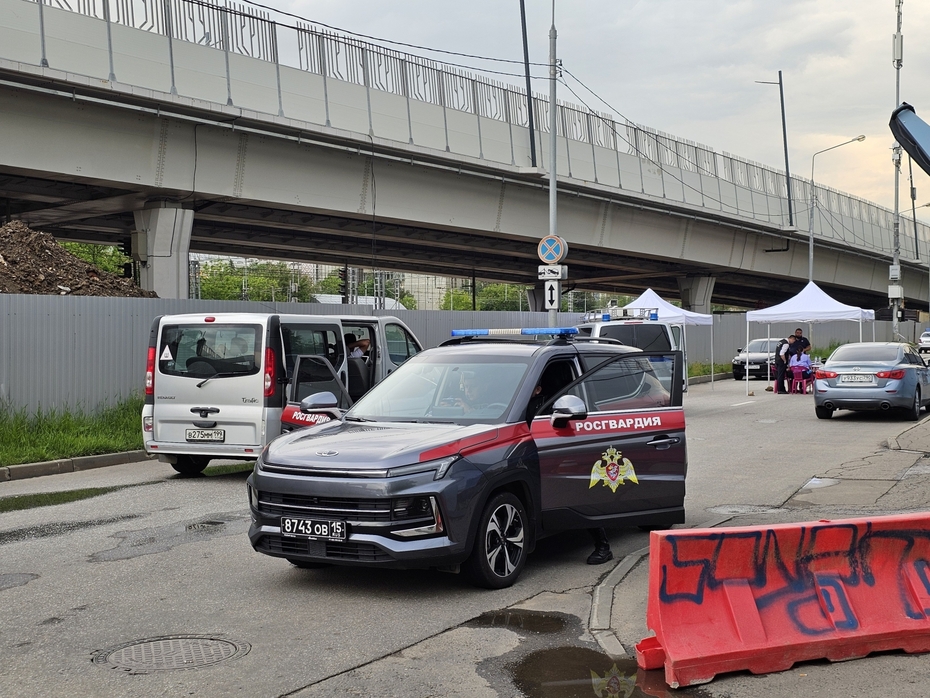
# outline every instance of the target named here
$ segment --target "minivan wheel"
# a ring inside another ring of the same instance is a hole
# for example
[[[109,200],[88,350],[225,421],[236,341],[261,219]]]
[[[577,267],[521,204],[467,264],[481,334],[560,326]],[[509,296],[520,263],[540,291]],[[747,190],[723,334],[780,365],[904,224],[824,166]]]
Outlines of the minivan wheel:
[[[202,456],[177,456],[177,462],[171,465],[180,474],[188,477],[200,474],[207,466],[209,462],[209,458]]]
[[[815,406],[815,411],[817,418],[822,419],[830,419],[834,411],[825,407]]]
[[[498,589],[510,586],[516,581],[524,566],[526,558],[526,514],[524,506],[516,496],[508,492],[503,492],[494,496],[487,504],[480,518],[475,545],[470,556],[463,565],[463,569],[472,583],[483,588]]]

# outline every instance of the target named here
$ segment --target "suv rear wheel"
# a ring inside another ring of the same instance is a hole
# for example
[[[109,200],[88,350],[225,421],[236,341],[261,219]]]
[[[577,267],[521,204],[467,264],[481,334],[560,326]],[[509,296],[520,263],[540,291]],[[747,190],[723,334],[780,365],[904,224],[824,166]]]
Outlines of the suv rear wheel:
[[[527,516],[522,502],[514,495],[508,492],[502,492],[492,497],[485,507],[479,523],[476,541],[471,555],[464,564],[464,571],[474,585],[486,588],[497,589],[511,586],[517,579],[524,566],[526,558],[526,529]]]
[[[209,462],[209,458],[202,456],[190,456],[178,455],[177,462],[171,465],[177,472],[184,476],[194,476],[200,474],[207,466]]]

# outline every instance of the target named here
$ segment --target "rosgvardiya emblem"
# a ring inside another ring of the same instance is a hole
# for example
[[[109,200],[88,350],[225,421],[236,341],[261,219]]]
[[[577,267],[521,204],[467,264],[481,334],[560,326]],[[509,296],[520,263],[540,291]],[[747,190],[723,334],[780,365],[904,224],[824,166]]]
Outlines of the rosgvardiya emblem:
[[[629,459],[625,458],[621,459],[622,453],[611,446],[594,465],[592,469],[589,489],[601,482],[615,493],[618,486],[625,484],[626,479],[635,484],[639,484],[633,465]]]
[[[627,677],[624,673],[620,672],[615,663],[610,670],[602,677],[595,671],[591,670],[592,687],[595,694],[600,698],[630,698],[633,694],[636,688],[636,675]]]

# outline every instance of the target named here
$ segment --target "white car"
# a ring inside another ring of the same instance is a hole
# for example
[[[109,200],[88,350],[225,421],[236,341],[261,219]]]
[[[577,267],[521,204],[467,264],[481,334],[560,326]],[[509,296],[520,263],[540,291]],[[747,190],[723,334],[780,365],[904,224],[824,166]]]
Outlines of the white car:
[[[930,353],[930,327],[921,334],[918,343],[918,353]]]

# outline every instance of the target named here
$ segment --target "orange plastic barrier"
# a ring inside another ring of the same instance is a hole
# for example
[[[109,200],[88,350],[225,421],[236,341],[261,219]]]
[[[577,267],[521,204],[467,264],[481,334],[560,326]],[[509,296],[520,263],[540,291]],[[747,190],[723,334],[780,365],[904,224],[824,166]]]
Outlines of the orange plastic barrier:
[[[756,674],[786,670],[799,661],[827,658],[832,661],[863,657],[873,652],[899,649],[909,653],[930,652],[930,513],[754,527],[679,530],[651,533],[647,625],[655,634],[636,645],[637,663],[643,669],[665,668],[665,681],[673,688],[709,682],[718,673],[746,670]]]

